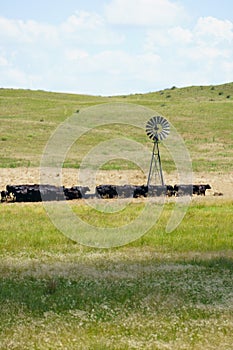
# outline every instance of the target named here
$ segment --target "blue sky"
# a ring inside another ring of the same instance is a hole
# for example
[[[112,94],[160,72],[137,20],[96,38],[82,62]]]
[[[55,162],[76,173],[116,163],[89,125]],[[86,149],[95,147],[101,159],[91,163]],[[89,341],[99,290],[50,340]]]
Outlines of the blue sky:
[[[185,86],[219,84],[233,81],[233,0],[98,0],[69,0],[65,1],[43,0],[34,2],[25,0],[9,0],[0,3],[0,87],[21,88],[100,95],[109,95],[139,93],[155,91],[174,86],[181,87]]]

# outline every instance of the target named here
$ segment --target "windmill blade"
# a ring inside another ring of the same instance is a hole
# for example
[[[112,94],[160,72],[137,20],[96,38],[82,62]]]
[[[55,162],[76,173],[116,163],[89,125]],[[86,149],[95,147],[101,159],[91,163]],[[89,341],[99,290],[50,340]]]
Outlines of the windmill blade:
[[[158,140],[162,141],[163,140],[168,136],[170,131],[170,127],[169,123],[166,119],[161,116],[154,116],[147,122],[146,127],[146,132],[149,138],[155,141]]]

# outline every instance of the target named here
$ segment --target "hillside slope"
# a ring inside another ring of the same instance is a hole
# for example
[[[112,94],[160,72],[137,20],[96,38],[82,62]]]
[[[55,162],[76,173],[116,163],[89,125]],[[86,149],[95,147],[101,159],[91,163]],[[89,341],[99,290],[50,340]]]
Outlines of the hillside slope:
[[[156,114],[163,115],[172,123],[183,138],[190,153],[193,163],[193,168],[195,172],[205,171],[229,173],[232,171],[233,149],[232,136],[233,114],[233,83],[215,86],[196,86],[184,88],[173,87],[162,91],[140,94],[104,97],[25,90],[0,89],[0,167],[6,168],[24,166],[29,167],[39,167],[41,155],[48,139],[59,124],[78,110],[103,103],[112,103],[117,102],[138,104],[154,110]],[[108,139],[114,136],[116,131],[106,127],[94,134],[90,134],[83,138],[81,146],[74,145],[68,154],[65,165],[67,167],[78,167],[83,156],[91,146],[103,140],[103,135],[108,135]],[[134,139],[148,145],[148,139],[138,131],[129,129],[127,131],[129,138],[132,133]],[[174,167],[166,151],[163,155],[164,166],[168,172],[174,170]],[[108,169],[121,169],[121,163],[116,164],[109,164]],[[135,167],[130,162],[122,166],[129,169]],[[118,137],[122,129],[116,127]]]

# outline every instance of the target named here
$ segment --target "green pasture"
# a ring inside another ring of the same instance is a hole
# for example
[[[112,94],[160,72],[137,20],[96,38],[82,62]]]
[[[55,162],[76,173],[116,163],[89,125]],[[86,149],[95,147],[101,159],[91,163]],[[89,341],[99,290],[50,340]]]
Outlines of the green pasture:
[[[182,223],[172,233],[166,233],[165,229],[168,218],[174,208],[174,201],[165,203],[161,216],[144,236],[132,243],[122,247],[109,249],[95,249],[83,246],[67,238],[55,228],[49,219],[41,203],[23,203],[1,204],[0,209],[0,309],[0,349],[122,349],[208,349],[221,349],[230,350],[233,342],[233,315],[232,311],[233,281],[233,262],[232,201],[220,199],[213,201],[205,199],[192,202]],[[92,224],[96,226],[122,226],[126,217],[134,221],[135,213],[143,208],[145,203],[135,200],[124,209],[127,215],[115,213],[103,213],[89,206],[84,201],[75,201],[70,204],[76,215],[87,221],[92,219]]]
[[[56,93],[40,91],[0,89],[0,167],[39,166],[42,153],[49,138],[59,124],[75,113],[86,108],[100,104],[112,103],[117,102],[135,104],[149,108],[168,119],[175,127],[184,140],[192,159],[194,171],[219,171],[228,172],[232,171],[232,156],[233,156],[231,127],[233,123],[233,83],[216,86],[202,86],[182,88],[172,88],[161,91],[144,94],[137,94],[121,96],[112,96],[106,97]],[[79,167],[81,160],[90,148],[102,141],[111,139],[116,136],[131,138],[151,147],[143,131],[132,128],[126,130],[121,124],[114,128],[110,125],[91,130],[76,144],[71,149],[64,163],[64,167]],[[163,159],[167,166],[167,172],[174,169],[168,154],[164,154]],[[121,169],[122,160],[106,165],[106,169]],[[123,166],[131,169],[133,164],[129,163]]]

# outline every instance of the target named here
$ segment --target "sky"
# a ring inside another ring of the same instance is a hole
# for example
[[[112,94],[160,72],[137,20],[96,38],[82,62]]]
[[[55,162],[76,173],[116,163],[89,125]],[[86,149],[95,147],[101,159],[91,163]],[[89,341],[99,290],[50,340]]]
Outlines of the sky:
[[[149,92],[174,87],[220,84],[233,81],[233,0],[95,0],[36,0],[7,0],[0,3],[0,88],[19,88],[106,96]]]

